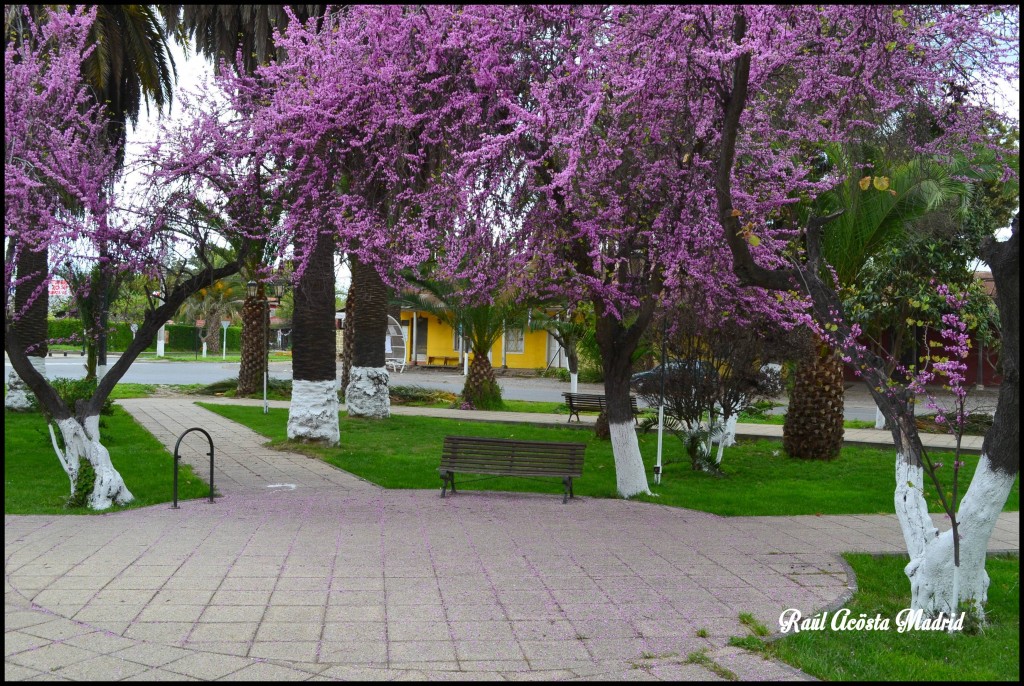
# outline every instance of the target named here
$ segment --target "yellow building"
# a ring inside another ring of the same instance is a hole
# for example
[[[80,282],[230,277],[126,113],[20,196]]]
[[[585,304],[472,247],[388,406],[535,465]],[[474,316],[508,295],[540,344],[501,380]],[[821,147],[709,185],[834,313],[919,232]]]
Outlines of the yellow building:
[[[401,313],[401,324],[406,343],[406,365],[411,366],[431,365],[461,367],[464,359],[457,333],[437,317],[422,310],[403,309]],[[541,369],[567,366],[566,356],[556,341],[544,330],[524,329],[507,329],[490,351],[492,366],[496,368],[523,369]]]

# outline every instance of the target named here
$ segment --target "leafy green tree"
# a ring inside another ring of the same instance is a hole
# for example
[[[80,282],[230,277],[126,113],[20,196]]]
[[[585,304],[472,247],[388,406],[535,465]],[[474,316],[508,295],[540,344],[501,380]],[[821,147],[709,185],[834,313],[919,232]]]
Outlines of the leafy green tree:
[[[532,309],[529,327],[533,330],[546,330],[562,348],[566,355],[570,377],[570,392],[577,392],[580,358],[579,345],[588,332],[593,330],[592,309],[587,302],[576,306],[570,304],[552,310],[543,306]]]
[[[523,328],[526,324],[528,307],[517,301],[514,293],[507,291],[496,294],[491,302],[482,302],[466,297],[467,283],[441,281],[425,278],[408,278],[409,284],[421,292],[406,291],[397,299],[403,304],[429,313],[463,335],[473,356],[461,398],[475,409],[500,409],[503,405],[501,395],[488,354],[507,328]]]
[[[864,274],[885,262],[885,256],[893,249],[901,251],[914,227],[925,218],[965,206],[973,187],[962,177],[970,168],[963,159],[951,164],[934,158],[917,157],[906,161],[887,161],[879,148],[850,149],[832,145],[823,152],[827,162],[826,172],[844,180],[820,197],[814,209],[819,216],[837,215],[823,235],[822,256],[831,267],[844,297],[865,290]],[[812,344],[816,352],[796,367],[793,390],[784,426],[784,447],[790,455],[807,459],[832,459],[840,453],[843,435],[843,397],[845,390],[842,361],[827,345],[815,340]],[[876,332],[882,319],[865,306],[861,311],[871,330]],[[901,347],[904,327],[898,330]]]

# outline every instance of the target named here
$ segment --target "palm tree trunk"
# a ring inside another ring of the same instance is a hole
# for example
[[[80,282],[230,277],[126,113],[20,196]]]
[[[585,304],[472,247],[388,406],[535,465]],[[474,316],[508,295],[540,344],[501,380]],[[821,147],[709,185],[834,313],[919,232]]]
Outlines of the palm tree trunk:
[[[352,287],[357,297],[352,299],[352,311],[346,318],[346,339],[351,334],[352,346],[352,363],[349,383],[346,389],[346,403],[349,416],[385,418],[390,416],[389,376],[385,364],[385,352],[384,347],[387,330],[388,289],[374,267],[366,264],[354,255],[350,255],[352,275]]]
[[[464,402],[468,403],[475,409],[493,410],[499,409],[503,406],[500,387],[497,383],[492,364],[487,355],[487,350],[474,348],[467,378],[462,394]]]
[[[264,306],[265,296],[265,285],[260,281],[257,286],[257,294],[253,297],[247,297],[243,304],[242,312],[241,359],[236,393],[236,397],[244,397],[256,393],[261,387],[266,353],[264,339],[266,325],[265,318],[269,316],[269,310]]]
[[[796,371],[783,431],[783,448],[789,455],[803,459],[830,460],[838,457],[843,443],[844,390],[843,363],[824,342],[815,340],[815,353],[798,364]]]
[[[316,241],[304,272],[295,289],[293,324],[293,382],[287,432],[289,440],[324,442],[329,445],[335,445],[339,442],[338,404],[336,370],[336,345],[334,331],[334,252],[335,242],[332,234],[321,233]]]
[[[18,264],[18,278],[31,275],[28,280],[18,285],[15,290],[14,302],[15,312],[22,314],[17,321],[18,335],[33,366],[45,377],[45,361],[48,350],[48,289],[42,284],[48,272],[48,249],[33,252],[25,245]],[[30,398],[31,392],[12,367],[8,375],[8,391],[5,398],[5,408],[12,410],[23,411],[31,408]],[[36,289],[41,289],[39,295],[33,300]],[[28,302],[32,304],[23,312]]]

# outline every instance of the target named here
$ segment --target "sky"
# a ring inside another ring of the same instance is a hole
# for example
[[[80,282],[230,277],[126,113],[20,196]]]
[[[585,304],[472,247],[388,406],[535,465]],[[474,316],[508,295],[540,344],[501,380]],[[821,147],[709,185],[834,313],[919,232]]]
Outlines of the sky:
[[[207,59],[191,51],[187,60],[178,42],[171,41],[170,46],[177,73],[177,80],[174,90],[175,96],[170,108],[163,113],[162,117],[174,119],[182,115],[182,111],[178,94],[182,92],[195,92],[204,79],[212,78],[213,66]],[[138,126],[133,130],[129,130],[126,152],[126,164],[130,165],[133,158],[137,156],[144,147],[154,141],[157,133],[159,117],[155,107],[151,107],[148,116],[144,106],[139,117]],[[346,292],[350,283],[351,275],[348,266],[336,257],[336,291]],[[129,186],[133,183],[130,179]]]

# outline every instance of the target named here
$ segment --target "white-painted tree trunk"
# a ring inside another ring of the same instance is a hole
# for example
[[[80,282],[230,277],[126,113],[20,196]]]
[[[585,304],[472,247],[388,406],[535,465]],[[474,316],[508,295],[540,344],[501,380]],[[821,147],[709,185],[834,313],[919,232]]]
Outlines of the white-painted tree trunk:
[[[574,393],[578,393],[578,373],[574,373],[570,372],[570,392]]]
[[[723,447],[730,447],[736,443],[736,432],[738,421],[738,415],[733,413],[727,421],[721,433],[713,435],[712,441],[720,446],[720,450]]]
[[[886,427],[886,419],[880,408],[876,404],[875,423],[874,428],[878,430],[884,430]]]
[[[958,516],[960,539],[960,568],[954,574],[953,539],[951,529],[940,533],[932,524],[922,493],[924,469],[909,464],[899,455],[896,470],[896,511],[910,556],[905,572],[910,580],[912,592],[911,609],[922,609],[927,616],[943,612],[948,615],[957,611],[957,601],[973,601],[982,618],[989,580],[985,567],[987,543],[1016,477],[992,470],[987,455],[982,454],[977,470],[960,505]]]
[[[31,408],[32,393],[14,369],[10,367],[7,379],[8,388],[5,398],[5,408],[14,411],[27,411]],[[46,358],[37,356],[28,356],[28,359],[34,368],[45,378],[46,374]]]
[[[350,374],[350,382],[346,390],[346,403],[348,415],[352,417],[385,418],[390,416],[389,374],[386,367],[376,368],[352,366]]]
[[[323,442],[331,446],[337,445],[340,437],[338,414],[339,406],[337,391],[337,378],[323,381],[293,380],[292,391],[287,428],[287,435],[290,440]]]
[[[91,465],[96,477],[92,491],[88,500],[88,507],[97,510],[109,509],[113,504],[124,505],[135,499],[125,484],[122,477],[112,464],[109,453],[100,442],[99,427],[99,415],[85,418],[84,425],[72,418],[56,421],[65,447],[61,451],[51,428],[51,439],[58,457],[71,483],[70,492],[74,494],[76,481],[81,477],[81,461],[85,460]]]
[[[649,489],[635,428],[634,422],[615,423],[609,422],[609,431],[615,465],[618,492],[621,497],[628,498],[638,494],[651,494]]]

